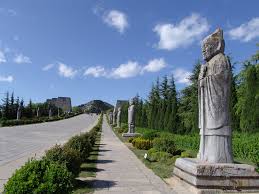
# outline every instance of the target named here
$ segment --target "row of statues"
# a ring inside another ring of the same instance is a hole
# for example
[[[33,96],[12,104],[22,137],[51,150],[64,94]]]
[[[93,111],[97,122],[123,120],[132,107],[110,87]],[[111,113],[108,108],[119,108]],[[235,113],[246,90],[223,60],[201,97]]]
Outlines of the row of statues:
[[[122,135],[126,136],[134,136],[135,132],[135,111],[134,98],[133,98],[129,101],[128,116],[128,132],[125,134]],[[117,110],[115,106],[113,112],[110,112],[109,114],[109,118],[110,124],[119,128],[120,126],[121,128],[121,107],[118,107]]]
[[[16,120],[20,120],[21,118],[22,113],[20,105],[17,110],[16,119]],[[36,114],[37,119],[40,115],[40,110],[38,106],[36,113]],[[48,114],[49,118],[52,118],[52,111],[53,110],[49,109],[49,116]],[[59,108],[58,110],[58,118],[60,114],[59,112]]]

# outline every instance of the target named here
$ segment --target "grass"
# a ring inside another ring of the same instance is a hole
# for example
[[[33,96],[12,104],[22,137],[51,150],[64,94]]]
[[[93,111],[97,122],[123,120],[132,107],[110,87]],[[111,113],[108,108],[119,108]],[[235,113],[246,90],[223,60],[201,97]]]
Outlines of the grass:
[[[93,147],[93,151],[91,152],[89,157],[87,161],[81,165],[81,171],[77,180],[75,190],[74,188],[73,194],[77,194],[92,193],[94,192],[94,189],[92,183],[93,178],[95,178],[98,171],[97,167],[97,163],[99,150],[101,138],[101,132],[99,132],[98,137],[97,137],[95,146]]]

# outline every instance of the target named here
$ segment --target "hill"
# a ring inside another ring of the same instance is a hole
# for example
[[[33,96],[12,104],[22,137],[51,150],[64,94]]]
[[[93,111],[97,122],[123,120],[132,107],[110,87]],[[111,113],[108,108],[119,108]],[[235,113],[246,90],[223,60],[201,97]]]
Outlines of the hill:
[[[101,100],[93,100],[89,102],[88,103],[77,106],[83,111],[89,113],[102,113],[100,112],[105,111],[113,108],[113,105],[110,104]]]

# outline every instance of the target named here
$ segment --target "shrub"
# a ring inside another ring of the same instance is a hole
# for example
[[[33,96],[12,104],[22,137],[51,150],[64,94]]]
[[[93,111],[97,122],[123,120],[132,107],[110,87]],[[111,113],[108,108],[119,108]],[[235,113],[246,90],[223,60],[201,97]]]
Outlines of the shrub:
[[[144,139],[140,137],[136,137],[138,138],[134,138],[132,141],[132,145],[137,148],[139,149],[146,150],[150,150],[148,149],[152,148],[152,141]]]
[[[67,147],[61,147],[60,145],[56,145],[46,152],[46,154],[44,158],[45,159],[49,161],[52,161],[57,162],[61,164],[65,164],[68,170],[75,176],[76,176],[79,174],[80,170],[80,166],[82,162],[80,156],[80,152],[77,150]]]
[[[67,193],[71,193],[73,186],[72,184],[73,178],[72,174],[67,170],[66,166],[54,162],[50,162],[45,160],[32,160],[27,162],[24,166],[17,170],[16,171],[4,187],[5,194],[25,194],[30,193],[37,194],[44,193],[49,194],[53,193],[60,194]]]
[[[175,154],[173,153],[176,152],[176,148],[174,140],[172,137],[162,137],[164,138],[160,137],[162,138],[155,138],[153,141],[153,146],[157,151],[166,152],[171,154]]]
[[[128,137],[128,142],[131,143],[132,143],[132,142],[135,138],[134,137],[130,137],[129,139]]]
[[[89,155],[92,150],[92,146],[90,142],[89,135],[88,133],[84,133],[84,134],[73,136],[75,137],[70,138],[70,139],[64,146],[64,147],[68,147],[76,150],[79,151],[80,155],[80,159],[81,157],[82,161],[86,161]]]
[[[195,157],[193,153],[191,151],[187,150],[188,151],[184,151],[181,153],[181,157],[184,158],[194,158]]]
[[[173,157],[172,156],[172,155],[166,152],[157,151],[156,149],[152,148],[148,151],[147,156],[148,154],[148,160],[152,162],[166,162]]]
[[[144,135],[142,137],[145,139],[151,140],[151,141],[155,138],[159,137],[159,133],[153,130],[149,130],[151,131],[148,131],[142,134]]]

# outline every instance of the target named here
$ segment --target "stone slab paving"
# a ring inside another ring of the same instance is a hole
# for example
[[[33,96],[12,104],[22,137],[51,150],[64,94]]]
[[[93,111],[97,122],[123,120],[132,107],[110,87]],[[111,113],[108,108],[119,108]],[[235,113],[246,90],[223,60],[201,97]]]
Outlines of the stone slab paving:
[[[65,142],[72,136],[81,132],[90,130],[97,122],[98,116],[94,114],[92,115],[83,114],[78,116],[63,120],[53,122],[49,122],[37,124],[19,126],[9,127],[4,127],[0,128],[0,194],[3,189],[3,185],[8,179],[16,169],[23,165],[28,159],[35,156],[40,157],[44,154],[47,149],[56,144],[61,144]]]
[[[107,123],[106,119],[104,119],[102,136],[101,140],[101,144],[97,166],[98,170],[96,178],[93,182],[94,188],[96,189],[95,194],[101,194],[112,193],[117,194],[121,193],[126,194],[130,193],[139,194],[160,194],[175,193],[161,178],[157,176],[140,161],[131,150],[128,149],[126,145],[123,144],[113,132],[111,128]]]

